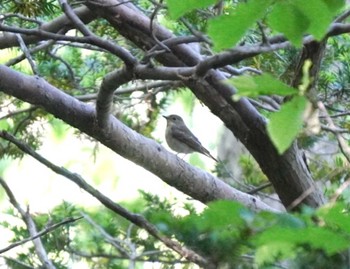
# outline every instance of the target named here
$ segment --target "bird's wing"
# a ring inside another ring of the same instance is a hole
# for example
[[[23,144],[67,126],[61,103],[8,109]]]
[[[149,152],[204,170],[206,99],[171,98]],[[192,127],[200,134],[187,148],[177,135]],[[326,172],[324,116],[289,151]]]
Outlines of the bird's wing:
[[[202,147],[201,143],[200,142],[190,130],[185,126],[181,127],[183,128],[179,128],[176,126],[172,126],[172,130],[173,138],[174,138],[187,145],[195,151],[199,151],[197,150]]]
[[[201,153],[211,158],[217,162],[219,161],[214,157],[211,154],[206,148],[204,148],[196,136],[185,126],[183,126],[180,128],[176,126],[172,126],[172,130],[173,138],[174,138],[185,144],[189,147],[193,149],[193,150]]]

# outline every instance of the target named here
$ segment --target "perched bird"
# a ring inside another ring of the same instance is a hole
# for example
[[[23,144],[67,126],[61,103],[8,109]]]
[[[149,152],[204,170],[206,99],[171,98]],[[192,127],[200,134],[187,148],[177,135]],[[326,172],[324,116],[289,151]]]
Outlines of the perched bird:
[[[188,129],[183,120],[180,116],[176,115],[170,115],[168,116],[163,116],[167,121],[166,133],[165,135],[167,143],[171,149],[179,153],[185,153],[185,154],[194,152],[198,152],[203,154],[208,157],[209,157],[218,162],[218,160],[212,156],[208,150],[204,148],[196,136]]]

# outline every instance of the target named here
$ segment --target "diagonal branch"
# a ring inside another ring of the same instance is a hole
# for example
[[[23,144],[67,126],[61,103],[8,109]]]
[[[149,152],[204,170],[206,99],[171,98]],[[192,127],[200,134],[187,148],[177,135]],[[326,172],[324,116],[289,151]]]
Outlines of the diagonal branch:
[[[17,210],[20,214],[27,227],[31,237],[35,237],[38,233],[34,221],[30,215],[29,213],[22,209],[11,190],[4,180],[0,177],[0,184],[4,189],[11,203]],[[44,268],[51,269],[55,269],[55,267],[52,262],[48,257],[47,253],[39,237],[32,239],[36,253],[37,254],[40,261],[44,267]]]
[[[59,0],[59,2],[65,14],[70,20],[75,27],[85,36],[92,36],[94,35],[85,25],[80,19],[74,12],[66,0]]]
[[[24,42],[21,36],[22,35],[16,34],[16,36],[20,45],[21,50],[22,50],[25,57],[29,63],[31,67],[32,71],[35,75],[38,75],[39,73],[35,63],[32,57],[28,48]]]
[[[26,144],[20,141],[10,134],[4,131],[0,132],[0,136],[14,144],[21,150],[35,159],[57,173],[67,178],[76,184],[97,199],[105,206],[114,212],[140,227],[144,229],[150,234],[178,253],[182,256],[191,261],[200,265],[204,265],[208,262],[202,257],[193,251],[181,246],[178,242],[172,240],[160,234],[156,227],[145,219],[142,215],[131,213],[126,209],[113,201],[96,189],[90,185],[79,175],[75,173],[72,173],[65,168],[59,167],[49,161],[33,150]],[[11,202],[13,199],[11,193],[9,195]],[[14,199],[14,205],[18,204]],[[24,215],[24,212],[19,211]]]

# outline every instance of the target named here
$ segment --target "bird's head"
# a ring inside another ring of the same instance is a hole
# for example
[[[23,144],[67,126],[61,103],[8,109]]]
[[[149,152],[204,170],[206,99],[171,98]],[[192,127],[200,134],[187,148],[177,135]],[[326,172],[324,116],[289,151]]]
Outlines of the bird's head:
[[[163,117],[167,120],[167,124],[171,125],[175,125],[184,124],[184,123],[183,119],[180,116],[173,114],[172,115],[166,116],[163,115]]]

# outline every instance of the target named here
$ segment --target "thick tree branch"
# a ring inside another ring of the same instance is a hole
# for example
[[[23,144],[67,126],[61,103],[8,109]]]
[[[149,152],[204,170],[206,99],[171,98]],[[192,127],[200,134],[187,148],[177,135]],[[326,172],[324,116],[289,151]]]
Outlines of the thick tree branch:
[[[192,197],[204,203],[220,199],[228,199],[238,201],[255,210],[263,210],[276,211],[259,200],[252,196],[246,194],[234,189],[212,175],[190,165],[167,150],[153,140],[146,138],[130,129],[112,116],[109,116],[108,121],[111,131],[107,133],[103,130],[95,125],[96,119],[95,109],[92,106],[85,104],[66,94],[51,85],[41,78],[24,75],[5,66],[0,65],[0,89],[5,93],[35,105],[41,106],[50,113],[83,132],[93,137],[123,157],[132,161],[158,176],[165,182]]]

